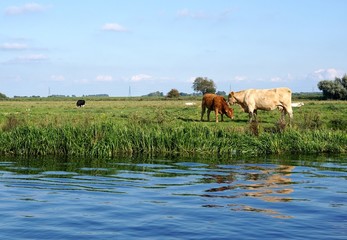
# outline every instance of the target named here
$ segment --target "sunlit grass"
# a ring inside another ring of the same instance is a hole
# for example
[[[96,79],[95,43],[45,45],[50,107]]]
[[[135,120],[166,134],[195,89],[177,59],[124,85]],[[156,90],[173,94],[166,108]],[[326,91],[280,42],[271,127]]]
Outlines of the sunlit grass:
[[[292,127],[278,122],[280,115],[279,111],[264,112],[258,111],[258,123],[248,124],[248,115],[237,106],[232,106],[235,110],[235,119],[231,120],[226,117],[224,122],[214,123],[214,114],[211,113],[211,122],[200,122],[200,99],[187,100],[196,104],[192,106],[185,106],[185,100],[161,100],[153,101],[128,99],[130,100],[109,100],[97,101],[89,100],[84,108],[77,108],[74,101],[49,101],[45,100],[31,101],[0,101],[0,153],[11,155],[61,155],[84,156],[105,156],[110,157],[120,154],[132,155],[136,154],[167,155],[171,154],[184,156],[195,155],[257,155],[265,154],[347,152],[347,136],[346,132],[347,106],[346,102],[338,101],[307,101],[303,107],[294,109],[294,122]]]

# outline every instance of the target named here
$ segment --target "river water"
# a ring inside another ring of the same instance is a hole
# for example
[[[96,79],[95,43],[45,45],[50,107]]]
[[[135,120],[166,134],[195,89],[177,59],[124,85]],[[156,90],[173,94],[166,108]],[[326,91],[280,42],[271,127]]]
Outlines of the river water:
[[[287,156],[249,159],[177,159],[163,158],[151,159],[145,158],[93,159],[89,160],[37,158],[25,159],[0,157],[0,239],[260,239],[347,239],[347,157],[307,156]]]

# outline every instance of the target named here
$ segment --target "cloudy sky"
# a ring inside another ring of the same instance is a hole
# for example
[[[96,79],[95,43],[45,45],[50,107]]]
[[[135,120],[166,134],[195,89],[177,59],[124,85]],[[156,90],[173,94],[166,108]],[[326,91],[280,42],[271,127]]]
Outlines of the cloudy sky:
[[[238,0],[166,0],[90,0],[78,1],[56,0],[32,1],[0,0],[0,92],[10,97],[55,94],[71,95],[108,94],[112,96],[128,96],[130,87],[132,96],[138,96],[157,91],[166,93],[174,87],[181,92],[192,93],[192,82],[197,77],[206,77],[213,80],[220,91],[240,90],[248,88],[268,88],[282,86],[290,87],[295,92],[306,92],[317,91],[317,82],[323,79],[334,79],[347,73],[347,20],[346,15],[347,1],[343,0]]]

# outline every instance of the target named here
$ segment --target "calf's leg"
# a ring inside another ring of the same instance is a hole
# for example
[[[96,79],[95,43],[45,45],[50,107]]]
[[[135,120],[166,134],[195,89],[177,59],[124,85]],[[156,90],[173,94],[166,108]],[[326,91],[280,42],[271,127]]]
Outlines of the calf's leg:
[[[215,109],[215,120],[217,124],[218,122],[218,113],[219,115],[218,110],[219,109]]]
[[[205,113],[206,109],[206,107],[204,106],[202,106],[201,115],[201,121],[203,121],[203,117]]]
[[[208,108],[207,113],[208,123],[210,120],[210,114],[211,110],[209,109]]]

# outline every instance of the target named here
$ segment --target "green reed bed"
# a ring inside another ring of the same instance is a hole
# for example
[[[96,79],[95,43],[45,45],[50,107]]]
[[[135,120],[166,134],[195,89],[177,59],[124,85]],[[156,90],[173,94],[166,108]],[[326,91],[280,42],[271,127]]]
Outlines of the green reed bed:
[[[7,155],[50,155],[73,156],[108,157],[119,155],[132,155],[147,154],[155,156],[171,154],[183,156],[199,155],[210,156],[228,156],[244,154],[251,155],[293,153],[347,153],[347,135],[345,131],[324,129],[318,130],[300,130],[293,128],[288,128],[281,132],[270,132],[262,131],[256,136],[251,132],[237,128],[220,128],[216,125],[203,125],[199,122],[193,123],[167,124],[136,124],[107,122],[82,126],[65,125],[61,126],[19,126],[9,130],[0,132],[0,154]]]

